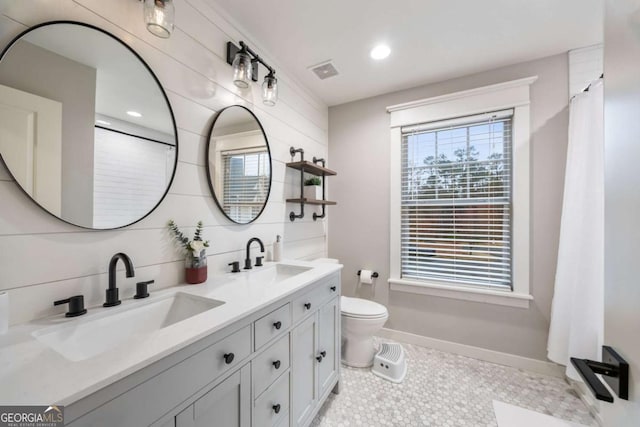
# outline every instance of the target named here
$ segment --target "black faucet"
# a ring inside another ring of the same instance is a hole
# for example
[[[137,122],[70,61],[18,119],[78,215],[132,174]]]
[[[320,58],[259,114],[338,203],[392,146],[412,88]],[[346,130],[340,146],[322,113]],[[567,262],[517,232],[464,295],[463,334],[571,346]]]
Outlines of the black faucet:
[[[106,307],[112,307],[121,304],[119,297],[119,292],[116,286],[116,265],[118,260],[120,259],[124,262],[126,271],[126,277],[130,278],[135,276],[132,260],[124,253],[117,253],[112,258],[109,264],[109,268],[108,277],[109,285],[106,291],[106,300],[103,306]]]
[[[246,256],[244,269],[252,269],[252,264],[250,254],[250,247],[253,242],[258,242],[260,246],[261,252],[265,253],[264,252],[264,247],[263,243],[259,238],[255,237],[249,240],[246,247]]]

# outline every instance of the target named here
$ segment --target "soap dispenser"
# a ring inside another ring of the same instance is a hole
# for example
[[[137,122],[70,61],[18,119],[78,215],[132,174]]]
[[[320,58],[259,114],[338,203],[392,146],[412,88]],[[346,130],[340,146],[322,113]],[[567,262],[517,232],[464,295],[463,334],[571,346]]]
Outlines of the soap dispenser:
[[[282,260],[282,240],[280,235],[277,235],[276,240],[273,244],[273,261],[278,262]]]

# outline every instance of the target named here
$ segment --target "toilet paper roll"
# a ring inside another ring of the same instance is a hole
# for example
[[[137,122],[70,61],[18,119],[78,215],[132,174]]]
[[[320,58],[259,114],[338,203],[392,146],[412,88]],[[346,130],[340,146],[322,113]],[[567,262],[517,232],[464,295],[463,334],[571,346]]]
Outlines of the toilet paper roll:
[[[371,284],[373,279],[373,272],[370,270],[361,270],[360,277],[360,282],[364,284]]]
[[[7,292],[0,292],[0,334],[4,334],[8,331],[9,321],[9,297]]]

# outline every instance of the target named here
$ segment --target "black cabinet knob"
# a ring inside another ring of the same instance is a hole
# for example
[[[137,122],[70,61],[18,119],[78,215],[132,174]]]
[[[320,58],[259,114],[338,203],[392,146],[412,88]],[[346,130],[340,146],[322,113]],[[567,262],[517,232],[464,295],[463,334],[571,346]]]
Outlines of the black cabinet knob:
[[[281,362],[282,361],[278,360],[273,362],[272,363],[276,370],[280,368],[281,364]]]
[[[281,409],[281,405],[279,404],[277,404],[272,406],[273,411],[277,414],[279,413]]]
[[[224,359],[226,364],[230,364],[233,362],[234,358],[234,354],[232,353],[227,353],[229,354],[224,354]]]
[[[310,310],[311,306],[311,303],[305,303],[304,306],[307,310]]]
[[[326,357],[326,351],[321,351],[320,354],[323,358]]]
[[[283,324],[279,321],[278,321],[274,323],[273,324],[274,328],[277,330],[281,329],[282,325]]]
[[[323,357],[324,356],[320,355],[316,357],[316,360],[320,363],[322,362],[323,358]]]
[[[332,292],[335,292],[337,288],[336,286],[331,286],[330,288]]]

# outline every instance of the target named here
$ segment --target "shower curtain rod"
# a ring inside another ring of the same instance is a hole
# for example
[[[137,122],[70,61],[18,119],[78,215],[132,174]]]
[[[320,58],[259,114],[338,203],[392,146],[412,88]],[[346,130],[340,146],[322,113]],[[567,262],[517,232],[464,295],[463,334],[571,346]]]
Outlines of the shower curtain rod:
[[[581,92],[588,92],[591,86],[591,84],[590,84]],[[601,74],[601,75],[598,80],[603,79],[604,75],[605,74]]]

